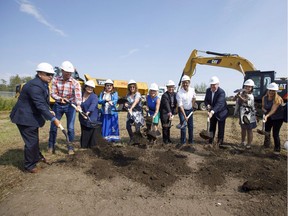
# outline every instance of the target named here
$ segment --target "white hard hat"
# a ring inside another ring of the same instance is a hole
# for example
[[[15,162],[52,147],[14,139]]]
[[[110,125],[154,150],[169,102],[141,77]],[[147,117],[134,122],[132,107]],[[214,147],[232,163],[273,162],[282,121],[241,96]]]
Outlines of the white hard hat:
[[[136,84],[136,81],[134,80],[130,80],[128,83],[128,85],[132,84]]]
[[[36,71],[40,71],[52,74],[56,74],[55,73],[53,69],[53,66],[48,63],[43,62],[43,63],[38,64],[36,70]]]
[[[210,78],[209,82],[210,86],[212,84],[219,84],[220,81],[219,81],[218,77],[214,76]]]
[[[107,79],[104,84],[106,85],[107,84],[112,84],[113,85],[114,84],[112,80],[111,79]]]
[[[169,79],[166,85],[167,86],[175,86],[175,85],[174,81],[170,80]]]
[[[286,140],[284,144],[284,147],[287,151],[288,149],[288,140]]]
[[[190,77],[186,75],[184,75],[181,80],[182,82],[185,81],[190,81]]]
[[[249,79],[244,82],[244,86],[250,86],[254,87],[255,85],[253,80],[251,79]]]
[[[150,86],[150,89],[148,90],[153,90],[158,91],[159,89],[157,84],[156,83],[152,83]]]
[[[88,86],[95,88],[95,82],[93,80],[89,80],[85,82],[85,85]]]
[[[274,82],[273,82],[269,84],[267,88],[269,90],[273,90],[278,91],[279,89],[278,85]]]
[[[75,70],[75,69],[71,62],[67,61],[64,61],[61,65],[61,67],[60,68],[66,72],[71,72],[72,74]]]

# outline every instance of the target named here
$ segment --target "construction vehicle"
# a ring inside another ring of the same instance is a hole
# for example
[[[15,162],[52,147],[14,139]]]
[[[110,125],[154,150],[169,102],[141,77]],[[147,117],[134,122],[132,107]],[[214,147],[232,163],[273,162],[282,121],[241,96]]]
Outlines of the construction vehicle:
[[[278,94],[283,98],[284,102],[287,102],[288,97],[287,88],[288,81],[287,77],[281,78],[276,79],[275,74],[276,76],[276,71],[260,71],[256,69],[252,63],[248,60],[236,54],[221,53],[206,51],[201,51],[194,49],[191,54],[186,64],[179,82],[178,87],[179,88],[181,84],[181,79],[183,75],[187,75],[192,78],[195,74],[196,64],[205,65],[234,69],[242,73],[244,78],[243,82],[248,79],[252,79],[255,84],[253,92],[255,103],[257,108],[261,107],[261,102],[262,98],[266,92],[268,84],[274,82],[278,84],[279,88]],[[212,57],[204,57],[196,55],[198,52],[202,52],[214,56]],[[227,105],[234,106],[231,102]]]
[[[128,81],[122,80],[111,80],[113,81],[115,90],[118,92],[118,97],[121,98],[126,97],[127,93]],[[100,95],[101,91],[105,90],[104,89],[104,84],[106,80],[107,79],[99,78],[93,78],[89,75],[88,74],[84,74],[86,81],[91,80],[93,80],[95,83],[94,93],[98,95]],[[140,94],[144,96],[145,95],[147,95],[148,91],[148,84],[145,82],[137,82],[137,87]]]

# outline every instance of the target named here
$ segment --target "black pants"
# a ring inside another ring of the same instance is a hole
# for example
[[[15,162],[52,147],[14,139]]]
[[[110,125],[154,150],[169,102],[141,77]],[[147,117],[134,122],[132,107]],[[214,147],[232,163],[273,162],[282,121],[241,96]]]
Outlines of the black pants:
[[[81,129],[81,133],[80,142],[81,148],[90,148],[96,145],[97,141],[97,136],[96,131],[97,133],[96,128],[90,128],[85,126],[81,124],[80,123]]]
[[[28,126],[20,125],[17,124],[17,126],[19,130],[23,140],[25,144],[24,149],[24,167],[26,170],[30,170],[34,168],[39,160],[43,157],[39,149],[39,128],[37,127]]]
[[[210,120],[210,129],[209,131],[213,133],[213,139],[209,141],[213,142],[211,141],[214,139],[216,130],[217,122],[218,124],[218,142],[221,142],[222,145],[224,139],[225,125],[226,119],[222,121],[220,121],[213,115],[211,119]]]
[[[272,118],[268,118],[266,123],[265,124],[265,131],[269,133],[271,132],[271,128],[272,129],[274,142],[274,151],[280,151],[281,148],[280,137],[279,135],[280,129],[283,123],[283,119],[275,120],[270,119]]]
[[[171,122],[169,122],[169,116],[167,115],[161,115],[160,118],[162,126],[162,138],[164,143],[171,142],[170,135]]]

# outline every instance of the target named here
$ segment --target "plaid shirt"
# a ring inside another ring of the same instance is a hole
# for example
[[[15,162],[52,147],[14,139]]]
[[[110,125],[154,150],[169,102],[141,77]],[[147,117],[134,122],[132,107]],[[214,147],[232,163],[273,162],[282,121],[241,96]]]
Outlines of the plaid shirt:
[[[52,84],[51,93],[52,98],[59,102],[61,98],[65,98],[70,100],[73,104],[74,103],[78,105],[81,105],[82,98],[81,91],[81,87],[78,81],[71,77],[66,81],[64,81],[62,76],[58,76],[58,77],[53,78]]]

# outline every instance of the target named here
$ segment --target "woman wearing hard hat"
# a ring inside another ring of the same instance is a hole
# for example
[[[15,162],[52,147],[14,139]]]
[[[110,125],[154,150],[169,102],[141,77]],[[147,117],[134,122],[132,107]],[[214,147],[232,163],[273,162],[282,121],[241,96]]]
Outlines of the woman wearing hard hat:
[[[280,138],[279,134],[281,127],[283,123],[283,119],[284,113],[282,105],[283,103],[283,99],[279,96],[277,92],[279,89],[278,85],[274,82],[268,85],[267,89],[268,89],[267,93],[263,96],[262,101],[262,110],[265,114],[265,118],[263,120],[265,123],[265,131],[269,133],[269,136],[265,136],[264,145],[264,147],[269,148],[270,146],[270,134],[273,127],[274,150],[274,154],[279,154],[281,149]]]
[[[153,143],[156,139],[156,136],[160,135],[160,133],[158,131],[158,127],[160,114],[159,110],[160,104],[160,98],[158,97],[158,93],[159,89],[157,84],[155,83],[150,84],[149,93],[146,98],[148,116],[151,116],[152,118],[152,122],[150,122],[146,121],[147,128],[149,132],[148,133],[148,140],[153,141]],[[159,133],[158,135],[157,132]]]
[[[88,116],[89,120],[81,115],[79,115],[79,119],[81,128],[81,132],[80,143],[81,148],[90,148],[96,145],[96,128],[98,116],[98,98],[96,94],[94,94],[93,89],[95,88],[95,84],[93,80],[88,80],[84,85],[83,90],[81,108],[84,113]]]
[[[240,91],[235,97],[237,98],[237,102],[239,106],[239,121],[241,128],[241,146],[242,146],[248,149],[251,148],[251,144],[253,140],[253,134],[252,129],[256,128],[256,119],[254,103],[253,89],[254,85],[254,81],[250,79],[249,79],[244,82],[244,90],[241,94]],[[247,144],[245,143],[246,135],[247,133]]]
[[[59,120],[55,117],[53,112],[49,110],[49,92],[48,83],[52,80],[54,73],[53,67],[47,63],[40,63],[37,67],[36,71],[37,73],[36,77],[24,85],[17,102],[13,108],[10,115],[11,121],[16,124],[23,139],[25,144],[24,153],[25,164],[24,165],[25,170],[31,173],[35,173],[39,172],[39,168],[35,166],[39,162],[43,162],[48,163],[44,157],[41,153],[39,149],[39,127],[44,126],[46,120],[50,120],[52,124],[54,124],[56,128],[60,126]]]
[[[140,129],[144,124],[144,119],[142,110],[142,106],[141,95],[138,91],[137,85],[136,81],[132,80],[131,79],[128,83],[128,92],[126,96],[128,101],[129,102],[124,105],[129,108],[128,109],[127,119],[126,124],[126,128],[130,138],[130,143],[134,142],[134,135],[132,129],[132,125],[135,125],[136,131],[136,133],[140,133]]]
[[[102,126],[102,134],[103,138],[110,142],[116,142],[120,141],[119,131],[118,114],[116,111],[117,109],[116,107],[118,99],[118,95],[117,91],[115,91],[113,82],[111,79],[107,79],[104,84],[104,89],[100,94],[99,98],[99,102],[102,106],[101,110],[102,114],[101,116]]]

